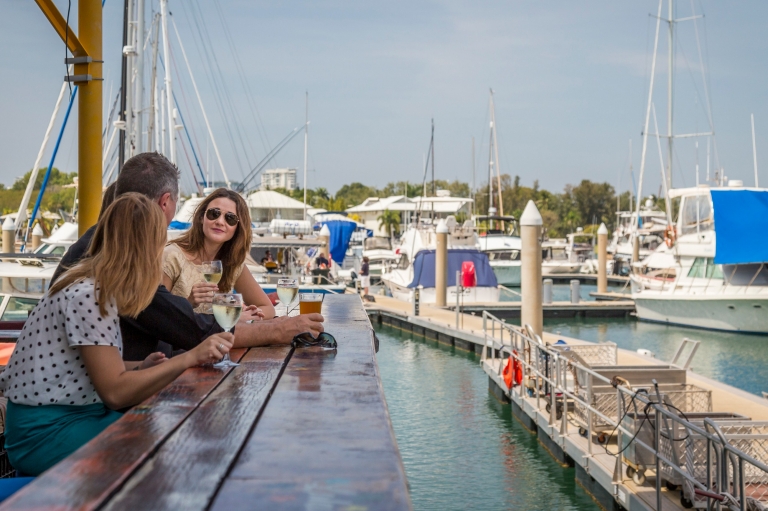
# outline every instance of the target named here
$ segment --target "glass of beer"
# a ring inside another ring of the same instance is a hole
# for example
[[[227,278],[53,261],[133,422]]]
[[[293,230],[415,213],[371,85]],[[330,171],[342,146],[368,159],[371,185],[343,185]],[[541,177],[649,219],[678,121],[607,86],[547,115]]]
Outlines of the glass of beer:
[[[212,303],[213,314],[217,322],[226,332],[230,332],[232,328],[236,325],[241,315],[243,307],[242,294],[230,293],[224,294],[215,294],[213,298],[213,305]],[[227,352],[221,360],[213,366],[223,368],[238,366],[239,364],[232,362]]]
[[[300,314],[322,313],[321,312],[322,303],[324,294],[320,293],[300,293]]]
[[[213,261],[206,261],[201,264],[201,270],[207,283],[218,284],[222,276],[223,271],[222,262],[218,259]],[[204,312],[212,313],[212,309],[210,305],[207,305]]]

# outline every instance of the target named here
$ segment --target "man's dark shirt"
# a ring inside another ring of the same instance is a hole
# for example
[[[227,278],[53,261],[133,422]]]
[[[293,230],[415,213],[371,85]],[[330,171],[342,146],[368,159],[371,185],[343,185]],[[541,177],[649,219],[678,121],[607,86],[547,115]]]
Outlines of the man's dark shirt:
[[[324,256],[318,256],[315,261],[316,264],[318,268],[321,268],[321,265],[325,265],[327,268],[329,264],[328,258],[327,260]]]
[[[369,263],[365,262],[363,264],[362,262],[360,274],[362,276],[368,276],[369,274]]]
[[[187,299],[173,295],[161,284],[149,306],[140,313],[136,319],[120,316],[120,322],[123,341],[123,359],[130,361],[141,361],[155,351],[163,351],[170,357],[172,350],[190,350],[209,336],[223,331],[211,314],[196,314]],[[89,229],[71,246],[63,257],[52,279],[51,284],[67,269],[75,264],[85,256],[95,231],[95,226]],[[171,349],[161,344],[169,344]]]

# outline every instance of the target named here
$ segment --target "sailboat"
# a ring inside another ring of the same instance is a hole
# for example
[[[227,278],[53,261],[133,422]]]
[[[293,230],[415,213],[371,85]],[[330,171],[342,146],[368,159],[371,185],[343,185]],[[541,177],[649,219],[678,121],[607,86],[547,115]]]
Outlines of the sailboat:
[[[494,92],[491,88],[489,101],[490,121],[488,181],[489,210],[488,214],[473,217],[479,234],[478,246],[482,252],[488,255],[490,265],[500,285],[507,286],[519,286],[521,282],[521,252],[522,246],[520,237],[516,233],[516,218],[503,215],[503,204],[501,198],[501,188],[494,97]],[[494,195],[494,178],[497,184],[497,196]],[[496,203],[501,210],[501,214],[497,214],[499,210],[495,207]]]

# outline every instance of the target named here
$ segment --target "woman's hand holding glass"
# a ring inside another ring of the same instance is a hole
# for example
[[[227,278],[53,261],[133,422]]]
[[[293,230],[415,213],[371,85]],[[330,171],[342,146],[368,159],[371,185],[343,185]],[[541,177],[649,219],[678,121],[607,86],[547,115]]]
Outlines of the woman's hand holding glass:
[[[201,282],[194,285],[188,298],[188,300],[194,308],[196,308],[203,304],[208,304],[212,303],[214,294],[218,292],[218,285],[216,284],[204,282]]]
[[[207,364],[216,363],[222,360],[226,354],[228,354],[234,343],[234,334],[224,332],[210,336],[193,349],[185,353],[185,355],[191,357],[191,366],[197,366]]]

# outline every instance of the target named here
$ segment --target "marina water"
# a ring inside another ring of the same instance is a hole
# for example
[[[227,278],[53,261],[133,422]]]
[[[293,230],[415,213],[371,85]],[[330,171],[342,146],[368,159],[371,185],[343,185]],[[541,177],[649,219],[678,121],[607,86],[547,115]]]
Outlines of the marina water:
[[[377,331],[381,346],[377,358],[390,415],[407,474],[414,510],[548,510],[552,509],[574,511],[599,509],[588,494],[575,483],[574,469],[561,467],[546,451],[534,436],[512,417],[510,404],[502,405],[488,391],[488,379],[479,364],[478,356],[382,326]]]

